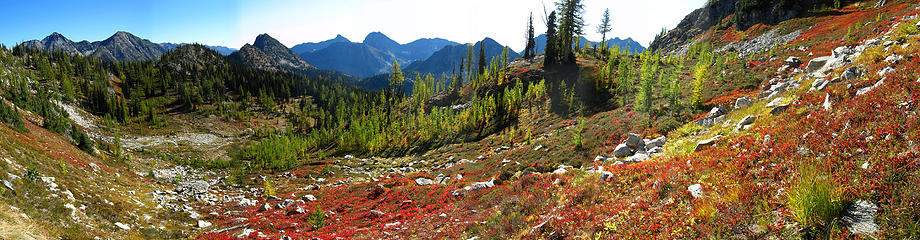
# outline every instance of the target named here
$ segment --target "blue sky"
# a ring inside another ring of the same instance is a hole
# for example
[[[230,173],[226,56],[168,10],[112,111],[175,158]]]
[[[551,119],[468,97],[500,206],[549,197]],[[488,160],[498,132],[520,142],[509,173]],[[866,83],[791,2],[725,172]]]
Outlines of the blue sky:
[[[543,6],[552,7],[552,0],[323,0],[222,0],[183,1],[171,0],[133,0],[111,1],[95,0],[73,1],[28,1],[15,0],[3,2],[0,19],[0,42],[10,46],[23,41],[42,38],[53,32],[58,32],[75,41],[85,40],[96,41],[105,39],[118,31],[126,31],[155,42],[193,42],[237,48],[253,40],[259,33],[267,33],[290,47],[298,43],[322,41],[341,34],[353,41],[362,41],[369,32],[380,31],[402,44],[422,37],[438,37],[460,42],[474,42],[488,36],[519,51],[523,48],[523,37],[527,16],[533,11],[537,34],[545,31],[542,20]],[[632,37],[646,46],[662,28],[673,28],[687,13],[702,6],[705,0],[585,0],[586,37],[598,41],[601,36],[594,31],[604,9],[610,7],[614,30],[608,37]]]

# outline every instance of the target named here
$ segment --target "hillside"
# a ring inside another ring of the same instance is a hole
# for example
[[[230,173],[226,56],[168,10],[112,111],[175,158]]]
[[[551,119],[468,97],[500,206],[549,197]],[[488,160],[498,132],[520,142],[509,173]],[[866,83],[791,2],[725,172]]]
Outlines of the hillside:
[[[0,46],[0,212],[0,239],[721,239],[920,239],[920,117],[920,2],[905,0],[843,1],[715,0],[695,11],[641,52],[571,47],[572,55],[549,59],[557,51],[525,59],[489,38],[477,43],[446,46],[428,58],[362,81],[380,87],[373,92],[329,76],[265,33],[228,57],[200,44],[183,45],[149,61],[106,61],[81,54],[85,46],[57,35],[11,48]],[[339,41],[303,54],[317,54],[333,62],[355,61],[355,56],[400,59],[392,50],[401,44],[374,32],[362,43]],[[487,64],[460,64],[477,58],[482,45]],[[385,67],[373,65],[350,69],[368,71]]]

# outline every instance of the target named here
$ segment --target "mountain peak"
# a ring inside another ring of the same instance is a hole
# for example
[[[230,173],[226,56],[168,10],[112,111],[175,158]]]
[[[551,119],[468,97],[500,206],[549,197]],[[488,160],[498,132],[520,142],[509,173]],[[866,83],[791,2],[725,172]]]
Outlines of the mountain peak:
[[[281,44],[278,41],[266,33],[261,33],[263,34],[258,35],[255,40],[253,44],[255,46],[259,48],[262,48],[268,44],[273,44],[277,43]]]
[[[61,34],[57,32],[53,32],[53,33],[42,40],[42,41],[47,42],[57,41],[61,40],[68,41],[70,40],[68,39]]]
[[[370,32],[366,37],[363,42],[364,43],[370,46],[381,50],[392,51],[399,47],[401,45],[380,32]]]

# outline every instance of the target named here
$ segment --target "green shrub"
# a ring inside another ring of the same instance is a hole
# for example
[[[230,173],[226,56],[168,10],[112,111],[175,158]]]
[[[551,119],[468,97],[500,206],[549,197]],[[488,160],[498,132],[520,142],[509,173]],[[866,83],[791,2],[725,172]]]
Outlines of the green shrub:
[[[325,226],[326,217],[322,210],[319,208],[315,208],[306,219],[312,224],[314,230],[319,229]]]
[[[789,189],[788,196],[787,205],[794,215],[796,221],[807,227],[817,230],[827,229],[841,216],[844,205],[842,198],[842,191],[829,175],[822,173],[815,168],[813,164],[805,163],[800,166],[799,173],[793,186]]]

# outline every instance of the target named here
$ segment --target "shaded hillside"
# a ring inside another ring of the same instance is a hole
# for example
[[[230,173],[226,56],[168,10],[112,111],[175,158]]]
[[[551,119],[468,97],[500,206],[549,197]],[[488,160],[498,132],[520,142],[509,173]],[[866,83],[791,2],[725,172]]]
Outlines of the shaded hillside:
[[[628,48],[631,53],[639,53],[644,52],[646,48],[641,44],[635,41],[631,38],[623,39],[617,38],[607,39],[608,46],[617,46],[619,49],[624,50]],[[535,45],[536,53],[545,53],[546,41],[546,34],[541,34],[535,38]],[[589,40],[584,37],[581,37],[580,45],[581,47],[590,46],[597,46],[601,43],[597,42],[593,42]]]
[[[398,61],[396,57],[390,52],[380,50],[361,43],[340,42],[332,44],[325,48],[311,52],[306,52],[300,56],[308,62],[313,63],[318,68],[338,71],[346,73],[359,78],[364,78],[379,74],[387,73],[391,71],[393,62]]]
[[[415,72],[430,73],[435,75],[448,74],[455,70],[459,71],[462,59],[467,58],[469,44],[448,46],[434,53],[428,59],[414,62],[403,68],[408,72]],[[487,62],[491,62],[494,57],[501,55],[505,47],[490,38],[485,39],[473,45],[474,57],[478,56],[480,45],[484,44],[485,55]],[[520,57],[519,53],[510,50],[509,57],[509,61]]]
[[[226,56],[229,55],[238,50],[238,49],[226,47],[224,46],[216,46],[204,45],[207,47],[211,49],[216,51],[222,55]],[[187,43],[181,43],[177,44],[173,43],[159,43],[168,51],[174,50],[177,48],[186,45],[190,45]]]
[[[436,51],[441,49],[445,46],[457,44],[443,39],[420,39],[407,44],[400,44],[380,32],[374,32],[367,35],[363,43],[352,43],[340,35],[333,39],[317,43],[303,43],[291,49],[297,52],[306,61],[322,69],[326,69],[340,71],[357,77],[364,78],[391,72],[392,64],[397,61],[404,65],[414,61],[426,59]]]
[[[302,43],[291,47],[291,50],[298,54],[302,54],[319,50],[323,49],[335,43],[350,42],[348,39],[338,34],[335,38],[328,40],[316,43]]]

